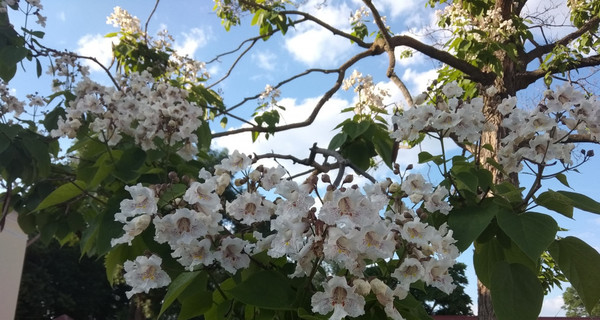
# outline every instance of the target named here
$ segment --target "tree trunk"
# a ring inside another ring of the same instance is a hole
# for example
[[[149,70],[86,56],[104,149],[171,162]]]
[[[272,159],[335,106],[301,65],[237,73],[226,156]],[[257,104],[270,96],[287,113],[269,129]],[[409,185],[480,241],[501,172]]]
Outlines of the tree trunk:
[[[488,288],[486,287],[478,280],[477,282],[478,296],[478,310],[477,314],[478,316],[478,320],[494,320],[496,319],[493,307],[491,298],[491,294]]]

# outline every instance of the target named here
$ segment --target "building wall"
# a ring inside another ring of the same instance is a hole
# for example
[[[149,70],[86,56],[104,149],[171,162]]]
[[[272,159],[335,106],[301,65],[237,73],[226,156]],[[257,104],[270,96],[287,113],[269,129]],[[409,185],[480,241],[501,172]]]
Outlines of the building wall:
[[[17,213],[11,212],[7,217],[4,229],[0,234],[0,284],[2,284],[2,290],[0,290],[0,319],[14,319],[15,315],[17,301],[27,241],[27,236],[19,227],[17,221]]]

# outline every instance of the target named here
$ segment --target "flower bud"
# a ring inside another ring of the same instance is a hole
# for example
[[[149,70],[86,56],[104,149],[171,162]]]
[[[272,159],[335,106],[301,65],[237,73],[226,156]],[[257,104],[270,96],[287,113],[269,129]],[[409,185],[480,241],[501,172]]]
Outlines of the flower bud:
[[[371,289],[371,285],[366,281],[362,279],[356,279],[354,280],[353,281],[353,287],[355,288],[355,292],[360,295],[365,296],[366,296],[370,293]]]
[[[349,174],[351,175],[348,175],[344,178],[343,183],[351,183],[353,180],[353,175]]]
[[[327,174],[322,174],[321,179],[322,181],[326,183],[330,183],[331,181],[330,176]]]

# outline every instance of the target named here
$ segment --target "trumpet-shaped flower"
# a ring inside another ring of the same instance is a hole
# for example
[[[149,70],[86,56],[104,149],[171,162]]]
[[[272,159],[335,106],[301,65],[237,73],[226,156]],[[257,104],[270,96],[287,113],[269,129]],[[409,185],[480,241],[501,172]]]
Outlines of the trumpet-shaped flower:
[[[170,277],[161,268],[162,259],[155,255],[149,257],[143,256],[139,256],[133,261],[126,261],[124,264],[125,275],[124,276],[125,282],[132,287],[132,290],[126,292],[127,297],[130,298],[137,293],[144,292],[148,293],[150,289],[163,287],[168,285],[171,281]]]
[[[330,316],[330,320],[339,320],[347,316],[353,317],[357,317],[364,314],[365,299],[355,292],[355,288],[348,285],[344,277],[334,276],[328,282],[324,284],[324,292],[317,292],[311,297],[312,311],[322,314],[327,314],[332,311],[334,313]]]

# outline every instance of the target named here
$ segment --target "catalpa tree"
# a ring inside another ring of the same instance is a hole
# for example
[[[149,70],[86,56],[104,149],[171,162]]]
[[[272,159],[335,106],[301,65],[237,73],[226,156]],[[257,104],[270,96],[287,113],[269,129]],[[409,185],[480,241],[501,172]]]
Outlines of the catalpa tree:
[[[216,0],[213,7],[227,31],[248,23],[257,27],[257,35],[220,56],[237,55],[225,77],[235,77],[236,66],[257,42],[285,36],[292,29],[307,25],[326,30],[352,44],[353,55],[334,69],[313,68],[284,78],[236,104],[226,105],[214,87],[223,79],[210,80],[205,64],[177,53],[167,31],[152,36],[138,19],[117,6],[107,20],[116,27],[112,66],[104,66],[94,58],[44,46],[42,30],[26,22],[32,20],[43,26],[46,22],[40,1],[2,1],[0,67],[2,82],[0,165],[3,184],[2,220],[10,210],[17,210],[22,228],[46,241],[80,244],[82,254],[104,257],[109,282],[124,281],[130,288],[126,295],[143,307],[145,294],[164,294],[158,317],[172,307],[180,308],[178,318],[239,319],[426,319],[430,318],[409,290],[429,285],[448,293],[455,289],[448,271],[460,254],[474,244],[474,264],[480,282],[479,319],[537,319],[545,292],[565,278],[571,282],[589,311],[600,301],[600,277],[595,269],[600,262],[600,253],[577,237],[557,235],[560,227],[550,214],[531,211],[540,206],[572,218],[574,208],[600,214],[600,203],[574,191],[553,191],[543,187],[543,182],[553,178],[568,187],[567,175],[593,157],[593,152],[576,149],[578,143],[599,143],[599,101],[585,81],[600,60],[597,51],[600,1],[567,1],[571,32],[555,40],[546,37],[543,29],[551,27],[541,14],[522,12],[528,1],[431,1],[423,4],[438,12],[437,24],[442,36],[426,42],[387,25],[381,4],[366,0],[346,4],[354,8],[344,28],[320,18],[313,3],[272,0]],[[334,95],[344,90],[356,92],[355,106],[342,111],[347,115],[327,147],[315,145],[301,155],[276,153],[249,155],[235,151],[216,161],[209,148],[213,139],[234,135],[254,140],[311,125]],[[282,123],[280,99],[286,85],[320,74],[336,76],[300,122]],[[398,73],[397,60],[419,53],[441,63],[437,78],[424,93],[411,93]],[[11,93],[9,83],[22,63],[41,75],[49,58],[53,94],[44,97],[31,93],[24,102]],[[410,167],[394,163],[403,150],[420,146],[425,139],[440,142],[442,153],[420,152],[418,162],[439,168],[439,182],[431,181]],[[515,95],[540,80],[548,87],[535,105],[519,104]],[[405,97],[391,106],[385,102],[391,93],[374,82],[373,76],[385,75]],[[262,164],[266,159],[287,160],[308,169],[292,176],[286,167]],[[360,62],[386,55],[388,64],[381,70],[358,70]],[[84,62],[95,62],[110,79],[110,85],[93,80]],[[237,130],[217,131],[215,121],[227,126],[227,118],[246,124]],[[387,177],[378,181],[370,174],[376,165],[389,167]],[[25,13],[25,25],[18,29],[9,23],[9,15]],[[253,100],[260,104],[251,117],[239,112]],[[532,174],[531,184],[521,187],[520,174]],[[61,153],[58,141],[70,141],[69,148]],[[354,184],[358,175],[370,182],[362,185]],[[462,152],[446,152],[449,145],[456,145]],[[156,1],[148,21],[160,5]]]

